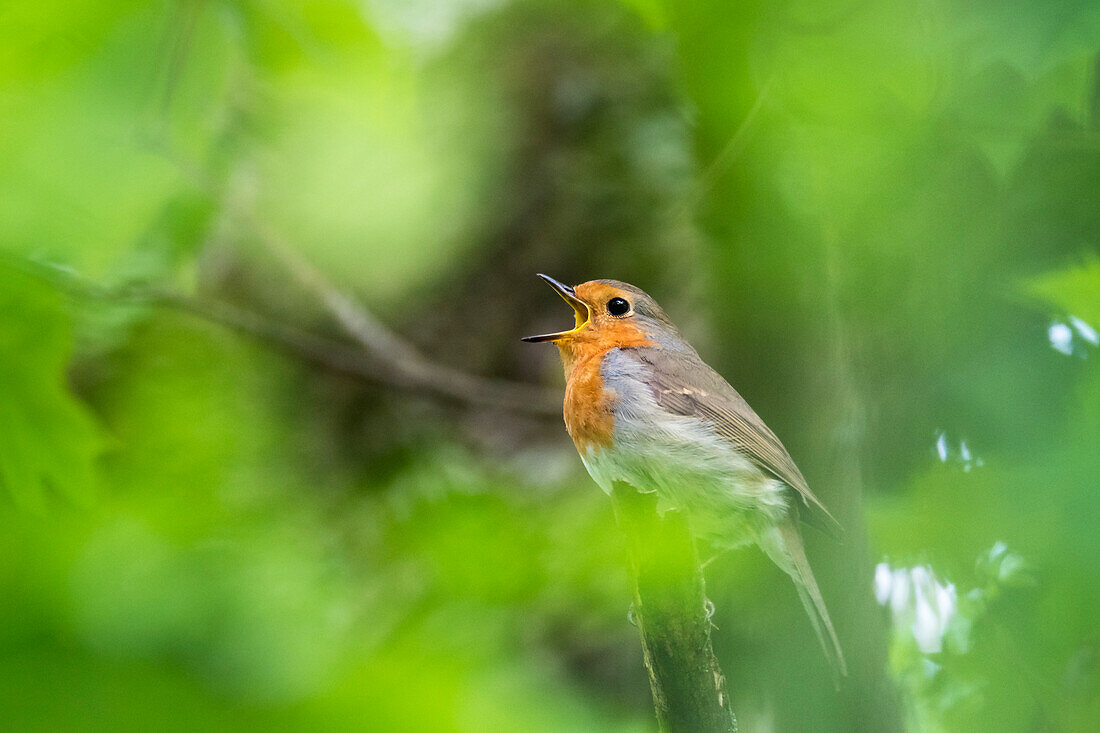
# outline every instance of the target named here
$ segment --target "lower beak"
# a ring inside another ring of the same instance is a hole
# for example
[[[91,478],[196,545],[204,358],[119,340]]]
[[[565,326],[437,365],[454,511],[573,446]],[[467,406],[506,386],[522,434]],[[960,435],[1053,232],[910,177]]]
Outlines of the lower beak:
[[[538,276],[548,283],[574,310],[575,318],[575,327],[569,330],[553,333],[524,337],[522,341],[533,343],[553,341],[567,337],[583,329],[588,323],[590,316],[589,308],[584,302],[577,298],[573,287],[568,286],[551,277],[540,273]]]

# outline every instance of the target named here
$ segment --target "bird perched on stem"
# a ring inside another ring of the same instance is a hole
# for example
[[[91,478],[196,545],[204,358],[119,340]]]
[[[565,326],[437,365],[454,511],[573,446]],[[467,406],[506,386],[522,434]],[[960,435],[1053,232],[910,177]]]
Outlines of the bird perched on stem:
[[[575,311],[575,328],[522,339],[529,342],[551,342],[559,348],[566,376],[564,415],[566,426],[590,476],[609,495],[615,482],[623,482],[642,492],[656,492],[659,510],[677,509],[686,515],[693,534],[722,550],[754,542],[793,580],[827,657],[839,673],[847,674],[842,650],[804,551],[797,520],[836,526],[835,520],[811,490],[781,442],[733,387],[699,357],[657,303],[641,289],[616,280],[595,280],[571,287],[539,274]]]

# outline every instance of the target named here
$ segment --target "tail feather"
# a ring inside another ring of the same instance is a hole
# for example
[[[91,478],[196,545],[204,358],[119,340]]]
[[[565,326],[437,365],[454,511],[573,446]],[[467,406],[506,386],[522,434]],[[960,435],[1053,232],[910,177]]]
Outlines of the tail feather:
[[[793,578],[801,601],[810,619],[826,657],[841,676],[847,676],[847,667],[842,650],[819,588],[808,562],[798,530],[792,521],[788,520],[779,524],[779,531],[783,542],[786,558],[792,567],[788,568],[781,565]]]

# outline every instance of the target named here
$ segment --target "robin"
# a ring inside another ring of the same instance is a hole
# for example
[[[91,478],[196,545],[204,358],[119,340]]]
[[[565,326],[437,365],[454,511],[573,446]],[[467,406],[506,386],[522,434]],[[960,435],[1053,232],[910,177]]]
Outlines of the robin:
[[[575,311],[574,329],[523,338],[528,342],[551,342],[559,348],[566,377],[564,416],[566,427],[590,476],[609,495],[615,482],[623,482],[642,492],[656,492],[659,510],[677,509],[685,513],[693,534],[722,550],[754,542],[793,580],[827,657],[841,674],[846,674],[845,659],[803,547],[797,519],[837,526],[835,520],[813,492],[781,442],[732,386],[700,358],[657,303],[639,288],[613,279],[595,280],[571,287],[543,274],[539,274]]]

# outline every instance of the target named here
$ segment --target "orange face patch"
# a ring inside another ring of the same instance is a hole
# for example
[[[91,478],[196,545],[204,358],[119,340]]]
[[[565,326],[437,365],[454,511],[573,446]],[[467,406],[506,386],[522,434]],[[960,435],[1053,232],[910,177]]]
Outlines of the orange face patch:
[[[632,303],[631,294],[604,283],[590,282],[575,287],[576,296],[589,306],[589,321],[585,327],[555,342],[561,353],[567,381],[564,408],[565,424],[579,452],[586,453],[589,447],[599,449],[611,446],[614,423],[613,409],[615,396],[613,391],[606,388],[601,372],[602,359],[609,349],[650,346],[655,344],[631,316],[615,317],[608,313],[606,305],[612,298],[621,297]]]

